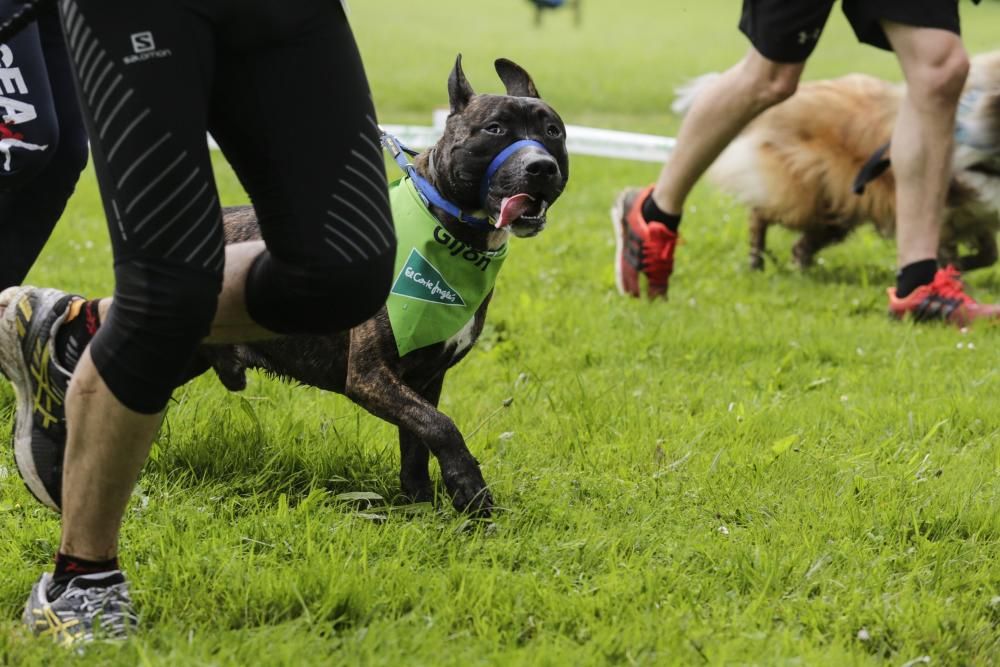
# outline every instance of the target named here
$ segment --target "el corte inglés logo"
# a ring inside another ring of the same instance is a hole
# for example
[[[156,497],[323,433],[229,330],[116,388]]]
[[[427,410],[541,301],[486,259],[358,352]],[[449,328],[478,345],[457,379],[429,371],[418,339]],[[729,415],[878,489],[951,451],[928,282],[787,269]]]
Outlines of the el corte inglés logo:
[[[392,288],[391,292],[405,297],[438,304],[464,307],[465,303],[460,294],[453,288],[448,283],[434,266],[414,248],[410,253]]]

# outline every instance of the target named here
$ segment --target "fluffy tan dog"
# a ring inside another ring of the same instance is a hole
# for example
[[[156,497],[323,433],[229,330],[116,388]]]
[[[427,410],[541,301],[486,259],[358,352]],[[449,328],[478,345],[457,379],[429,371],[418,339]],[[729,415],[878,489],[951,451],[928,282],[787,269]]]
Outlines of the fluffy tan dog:
[[[808,268],[818,250],[845,238],[858,226],[870,221],[884,236],[891,237],[895,229],[895,183],[891,168],[869,182],[860,196],[852,188],[860,170],[879,148],[889,142],[904,87],[865,75],[853,74],[838,79],[804,83],[793,97],[761,114],[733,141],[708,172],[710,180],[750,208],[750,267],[762,269],[767,227],[775,223],[802,233],[793,251],[797,265]],[[966,270],[988,266],[998,260],[996,233],[1000,227],[1000,51],[975,57],[959,110],[952,175],[938,259]],[[713,75],[704,75],[681,90],[673,109],[682,113]],[[974,253],[960,256],[959,244],[967,245]]]

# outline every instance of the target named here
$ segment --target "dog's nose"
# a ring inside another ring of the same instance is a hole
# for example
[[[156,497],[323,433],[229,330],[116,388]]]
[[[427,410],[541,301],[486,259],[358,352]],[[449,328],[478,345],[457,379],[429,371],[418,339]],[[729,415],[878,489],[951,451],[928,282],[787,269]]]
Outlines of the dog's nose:
[[[554,158],[548,155],[538,154],[534,154],[527,157],[525,163],[525,170],[530,176],[551,178],[557,176],[559,172],[559,168],[557,163]]]

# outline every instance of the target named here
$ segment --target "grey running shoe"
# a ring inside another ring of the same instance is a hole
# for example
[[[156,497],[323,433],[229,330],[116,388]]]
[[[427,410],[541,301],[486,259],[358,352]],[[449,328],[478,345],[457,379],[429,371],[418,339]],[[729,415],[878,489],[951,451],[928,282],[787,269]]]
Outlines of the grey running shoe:
[[[135,630],[138,620],[131,601],[128,584],[122,572],[116,571],[79,575],[69,581],[64,591],[54,600],[48,600],[48,591],[52,581],[52,575],[45,572],[33,587],[24,611],[23,621],[35,635],[52,637],[55,642],[64,646],[104,639],[124,639]]]
[[[65,319],[73,301],[81,298],[58,290],[27,287],[11,287],[0,294],[0,302],[6,309],[0,321],[0,367],[13,385],[17,399],[12,439],[17,467],[28,489],[40,502],[58,511],[61,504],[61,486],[66,433],[64,400],[71,373],[58,364],[53,345],[57,328]]]

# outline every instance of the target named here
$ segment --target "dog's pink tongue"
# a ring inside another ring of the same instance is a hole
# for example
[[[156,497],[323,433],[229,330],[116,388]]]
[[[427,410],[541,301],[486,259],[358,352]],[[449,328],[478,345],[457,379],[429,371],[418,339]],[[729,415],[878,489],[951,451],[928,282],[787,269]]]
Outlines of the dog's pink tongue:
[[[521,193],[513,196],[504,198],[501,203],[500,214],[495,226],[498,230],[507,226],[520,217],[531,207],[535,200],[533,197],[525,193]]]

